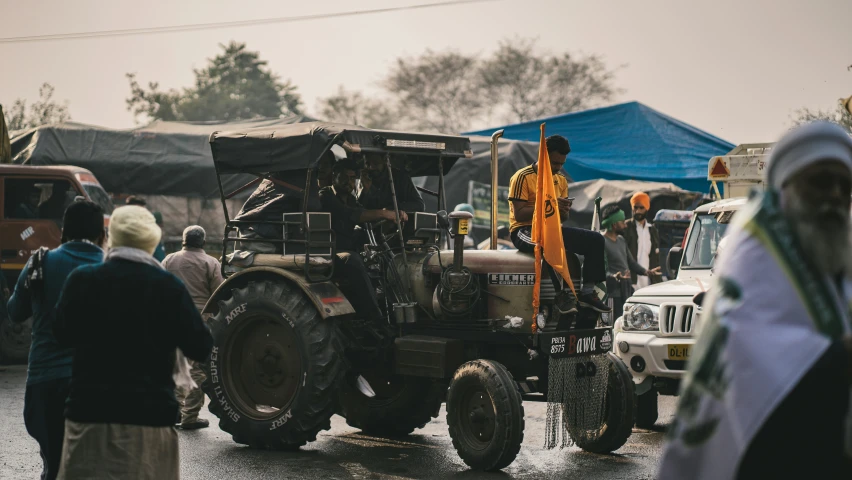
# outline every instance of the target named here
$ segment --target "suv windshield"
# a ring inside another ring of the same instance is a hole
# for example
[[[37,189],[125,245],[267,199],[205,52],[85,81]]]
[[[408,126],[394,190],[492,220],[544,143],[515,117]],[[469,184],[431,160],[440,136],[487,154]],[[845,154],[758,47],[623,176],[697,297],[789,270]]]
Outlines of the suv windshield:
[[[707,213],[699,215],[694,222],[690,232],[688,241],[683,256],[682,267],[685,269],[708,269],[712,267],[714,262],[717,248],[727,228],[727,223],[718,223],[716,215]]]
[[[101,207],[106,215],[111,215],[114,207],[110,197],[101,186],[89,183],[83,183],[83,186],[90,199]]]

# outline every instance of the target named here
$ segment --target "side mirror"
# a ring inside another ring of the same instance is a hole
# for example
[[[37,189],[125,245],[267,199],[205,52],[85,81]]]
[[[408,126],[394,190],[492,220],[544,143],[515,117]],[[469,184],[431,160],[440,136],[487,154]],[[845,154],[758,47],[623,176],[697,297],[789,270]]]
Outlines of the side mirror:
[[[450,224],[448,214],[445,210],[441,210],[437,212],[437,221],[440,228],[445,230],[449,228]]]
[[[667,255],[667,269],[671,278],[676,277],[678,272],[682,257],[682,247],[677,246],[670,249]]]

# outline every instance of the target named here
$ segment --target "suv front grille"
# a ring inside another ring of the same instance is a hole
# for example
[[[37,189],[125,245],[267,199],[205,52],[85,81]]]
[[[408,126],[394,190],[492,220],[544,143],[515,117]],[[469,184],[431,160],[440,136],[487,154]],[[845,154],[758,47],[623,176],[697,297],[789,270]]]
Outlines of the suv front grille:
[[[662,333],[667,334],[691,334],[694,324],[694,304],[663,304],[660,308],[660,325]]]

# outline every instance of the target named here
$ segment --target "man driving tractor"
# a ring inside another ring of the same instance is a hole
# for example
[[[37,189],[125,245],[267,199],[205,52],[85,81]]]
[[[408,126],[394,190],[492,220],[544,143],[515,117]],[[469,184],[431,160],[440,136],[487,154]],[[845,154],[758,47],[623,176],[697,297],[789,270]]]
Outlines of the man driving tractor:
[[[603,235],[585,229],[562,226],[562,233],[566,254],[578,254],[584,256],[584,265],[582,271],[583,280],[582,287],[577,297],[578,304],[602,313],[609,312],[610,308],[595,295],[594,286],[606,280],[606,275],[604,255],[605,245]],[[534,253],[535,245],[532,241],[531,228],[535,208],[538,162],[519,170],[511,177],[509,190],[510,222],[511,239],[516,248],[521,252]],[[568,179],[560,172],[570,151],[568,140],[560,135],[553,135],[546,138],[546,143],[557,196],[559,214],[563,220],[568,217],[572,199],[568,198]]]
[[[362,186],[358,198],[360,204],[369,209],[394,209],[393,193],[391,189],[390,178],[384,158],[380,154],[367,153],[365,156],[364,167],[361,171],[360,181]],[[425,204],[409,175],[401,169],[393,168],[391,172],[393,176],[393,185],[399,210],[407,212],[425,212]]]
[[[358,168],[355,162],[349,159],[342,159],[332,167],[332,185],[323,188],[318,192],[322,211],[331,213],[331,224],[334,231],[337,253],[335,268],[343,277],[349,280],[347,296],[352,301],[354,309],[368,320],[377,324],[385,324],[377,302],[376,294],[359,253],[367,242],[355,228],[358,224],[383,220],[395,222],[395,214],[393,210],[376,209],[370,210],[363,208],[353,195]],[[407,221],[406,212],[400,211],[401,221]]]

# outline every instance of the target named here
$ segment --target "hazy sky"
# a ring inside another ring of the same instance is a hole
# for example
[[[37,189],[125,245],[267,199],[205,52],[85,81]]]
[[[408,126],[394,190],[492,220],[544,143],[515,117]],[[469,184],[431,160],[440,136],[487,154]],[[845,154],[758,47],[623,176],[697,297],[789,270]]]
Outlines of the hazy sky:
[[[852,95],[852,72],[846,70],[852,62],[852,0],[703,0],[673,1],[504,0],[496,2],[306,22],[151,35],[26,43],[0,44],[0,104],[9,105],[18,97],[35,100],[42,82],[53,83],[58,99],[69,101],[73,121],[118,128],[134,126],[135,120],[124,104],[130,90],[124,73],[136,72],[141,82],[158,81],[163,88],[190,86],[194,68],[199,68],[220,51],[218,44],[236,40],[261,53],[273,71],[298,85],[308,112],[314,113],[316,98],[333,93],[339,86],[376,92],[376,84],[397,57],[450,48],[472,53],[490,53],[503,38],[538,37],[540,47],[555,52],[598,53],[610,66],[627,65],[617,73],[616,84],[626,90],[616,101],[637,100],[734,143],[773,141],[791,125],[790,117],[798,107],[832,108],[839,97]],[[115,0],[0,0],[0,37],[6,37],[213,22],[314,14],[424,3],[435,0],[328,0],[317,2],[281,0],[148,0],[143,2]]]

